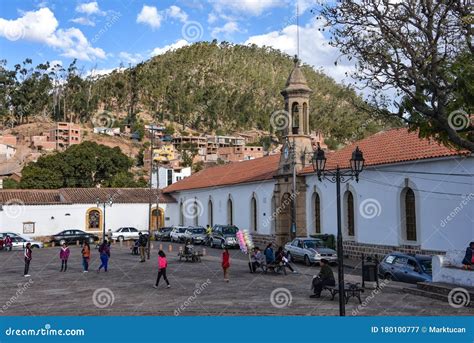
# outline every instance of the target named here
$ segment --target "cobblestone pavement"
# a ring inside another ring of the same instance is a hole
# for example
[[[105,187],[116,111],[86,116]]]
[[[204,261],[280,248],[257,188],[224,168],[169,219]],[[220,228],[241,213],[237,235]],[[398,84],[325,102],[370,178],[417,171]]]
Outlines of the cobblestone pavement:
[[[21,251],[0,252],[0,315],[219,315],[338,315],[338,300],[331,301],[329,294],[323,292],[323,297],[319,299],[309,299],[312,275],[319,273],[319,267],[306,267],[300,264],[295,265],[298,273],[285,275],[249,273],[246,256],[236,249],[231,251],[230,283],[224,283],[220,265],[221,250],[207,248],[207,254],[200,263],[180,262],[177,257],[177,245],[173,245],[173,252],[168,252],[169,244],[163,243],[169,259],[168,277],[172,288],[167,289],[162,279],[159,289],[153,288],[157,273],[157,249],[160,243],[155,242],[151,260],[139,264],[138,256],[131,256],[128,246],[113,245],[108,273],[95,271],[99,264],[98,252],[94,250],[89,273],[82,273],[79,247],[72,246],[68,272],[60,273],[59,248],[34,249],[29,278],[23,277],[23,256]],[[377,294],[367,289],[362,297],[363,305],[351,297],[346,310],[347,316],[388,315],[473,315],[468,308],[456,309],[441,301],[404,293],[401,288],[408,285],[391,282]],[[345,280],[350,282],[360,282],[360,276],[348,273]]]

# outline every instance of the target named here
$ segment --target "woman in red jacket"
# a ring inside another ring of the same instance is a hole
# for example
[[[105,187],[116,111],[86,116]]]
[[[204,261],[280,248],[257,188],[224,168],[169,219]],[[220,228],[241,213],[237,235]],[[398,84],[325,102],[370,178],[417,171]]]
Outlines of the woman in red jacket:
[[[167,288],[170,288],[170,284],[166,275],[166,271],[168,263],[166,257],[165,253],[161,250],[158,253],[158,274],[156,282],[154,286],[154,288],[158,288],[159,282],[162,276],[167,284]]]
[[[224,248],[224,250],[222,256],[222,265],[224,276],[224,280],[225,282],[229,282],[228,273],[228,271],[230,267],[230,256],[227,248]]]

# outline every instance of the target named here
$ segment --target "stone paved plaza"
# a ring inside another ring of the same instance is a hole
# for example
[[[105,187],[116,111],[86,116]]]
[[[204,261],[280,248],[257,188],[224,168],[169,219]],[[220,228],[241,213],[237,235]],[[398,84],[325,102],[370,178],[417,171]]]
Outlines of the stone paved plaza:
[[[159,290],[152,287],[157,273],[157,254],[158,242],[154,242],[152,259],[140,264],[137,256],[131,256],[129,247],[116,245],[112,247],[109,273],[95,273],[99,263],[98,252],[94,250],[89,274],[82,273],[79,247],[72,246],[68,272],[60,274],[59,247],[33,250],[33,259],[30,270],[31,278],[23,277],[23,257],[21,251],[0,252],[0,315],[7,315],[183,315],[338,315],[338,300],[332,301],[326,292],[321,299],[310,299],[310,282],[314,274],[318,273],[320,267],[307,267],[296,263],[297,274],[282,275],[249,273],[246,257],[238,250],[231,250],[231,262],[230,283],[224,283],[219,263],[221,250],[209,248],[201,263],[179,262],[177,255],[177,245],[173,245],[173,252],[168,252],[168,276],[172,287],[167,290],[162,279]],[[371,296],[372,290],[366,290],[363,294],[364,306],[360,306],[357,300],[351,298],[346,310],[348,316],[355,315],[396,315],[472,315],[472,309],[465,308],[455,309],[441,301],[404,293],[402,289],[406,284],[391,282],[378,294]],[[360,282],[360,276],[349,270],[345,280]],[[169,243],[163,243],[165,250],[169,250]]]

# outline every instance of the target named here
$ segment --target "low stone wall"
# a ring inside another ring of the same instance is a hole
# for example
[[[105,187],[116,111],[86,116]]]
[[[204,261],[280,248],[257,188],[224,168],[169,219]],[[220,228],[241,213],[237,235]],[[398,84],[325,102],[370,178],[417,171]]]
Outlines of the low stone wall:
[[[433,256],[432,267],[433,282],[439,282],[458,285],[468,287],[474,287],[474,270],[467,270],[463,269],[462,260],[464,256],[464,251],[448,251],[445,256],[437,255]]]
[[[446,252],[440,251],[423,250],[418,246],[405,245],[399,246],[380,245],[359,243],[352,241],[344,241],[343,244],[345,257],[356,259],[360,258],[362,254],[366,255],[375,256],[380,260],[387,254],[395,251],[407,254],[437,255],[444,255]]]
[[[276,241],[276,237],[277,236],[273,235],[252,234],[251,234],[254,245],[260,247],[258,248],[263,249],[264,249],[271,241],[274,245]]]

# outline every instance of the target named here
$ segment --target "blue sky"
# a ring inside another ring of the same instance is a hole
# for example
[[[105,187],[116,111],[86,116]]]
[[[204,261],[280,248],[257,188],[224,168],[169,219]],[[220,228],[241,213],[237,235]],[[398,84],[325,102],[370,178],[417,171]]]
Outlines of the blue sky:
[[[271,46],[292,55],[296,53],[296,0],[211,0],[207,1],[189,0],[168,1],[114,0],[79,1],[75,0],[52,1],[28,0],[23,1],[1,0],[0,5],[0,58],[7,59],[9,67],[29,57],[36,63],[54,61],[66,66],[75,58],[86,71],[93,69],[98,73],[103,73],[121,65],[135,64],[153,56],[197,41],[217,39],[242,44],[254,43],[260,46]],[[300,57],[304,62],[322,70],[339,81],[348,81],[343,75],[353,67],[343,60],[335,67],[334,62],[340,53],[328,45],[328,38],[318,29],[321,25],[310,12],[317,0],[299,0]]]

